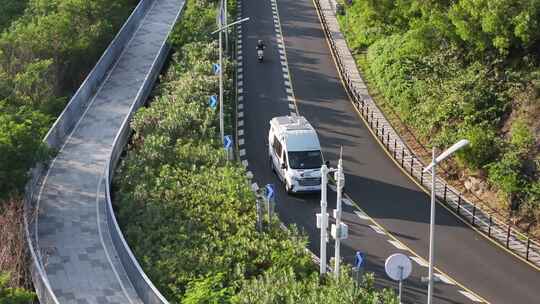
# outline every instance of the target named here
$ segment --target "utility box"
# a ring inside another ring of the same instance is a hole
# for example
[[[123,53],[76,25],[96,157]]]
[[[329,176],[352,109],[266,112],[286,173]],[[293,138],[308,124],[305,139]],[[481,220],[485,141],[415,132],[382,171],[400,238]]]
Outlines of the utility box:
[[[316,224],[318,229],[321,229],[322,225],[323,217],[322,218],[322,213],[317,213],[316,216]],[[328,213],[326,213],[326,218],[324,219],[326,223],[326,228],[328,225]]]
[[[336,225],[334,224],[332,224],[331,229],[331,234],[334,239],[336,239],[339,235],[339,238],[340,240],[349,238],[348,237],[348,225],[344,223],[341,223],[340,225],[340,229],[336,229]]]

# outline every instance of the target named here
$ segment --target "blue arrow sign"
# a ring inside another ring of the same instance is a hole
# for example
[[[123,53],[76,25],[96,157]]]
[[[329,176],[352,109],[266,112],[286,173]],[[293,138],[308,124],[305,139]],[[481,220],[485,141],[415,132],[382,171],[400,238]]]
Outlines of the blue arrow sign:
[[[266,198],[269,200],[273,198],[275,194],[274,191],[273,186],[272,184],[268,184],[265,186],[266,192]]]
[[[217,97],[216,95],[212,95],[211,97],[210,95],[210,98],[208,102],[210,107],[213,109],[215,109],[217,106]]]
[[[216,75],[220,73],[221,68],[219,64],[215,63],[212,65],[212,69],[215,76]]]
[[[355,261],[355,265],[357,269],[358,269],[363,266],[365,258],[364,257],[364,253],[358,251],[356,252]]]
[[[224,137],[224,148],[227,149],[231,148],[231,147],[233,143],[232,137],[231,135],[227,135],[225,136]]]

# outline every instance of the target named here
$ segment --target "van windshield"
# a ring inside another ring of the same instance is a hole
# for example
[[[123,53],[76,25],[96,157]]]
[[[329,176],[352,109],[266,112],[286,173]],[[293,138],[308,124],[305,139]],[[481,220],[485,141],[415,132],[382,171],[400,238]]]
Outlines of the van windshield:
[[[322,158],[321,153],[318,149],[313,151],[300,151],[288,152],[289,164],[291,169],[316,169],[321,167],[322,163]]]

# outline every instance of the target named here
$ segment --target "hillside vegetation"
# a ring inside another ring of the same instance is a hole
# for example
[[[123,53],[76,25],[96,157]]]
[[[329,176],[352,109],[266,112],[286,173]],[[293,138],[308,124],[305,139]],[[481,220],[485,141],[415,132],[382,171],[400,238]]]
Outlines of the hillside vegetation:
[[[345,5],[345,15],[339,17],[342,29],[373,91],[377,91],[423,143],[443,149],[463,137],[471,141],[470,147],[458,156],[453,169],[477,176],[488,183],[492,192],[498,193],[497,197],[483,196],[491,206],[521,217],[529,228],[540,220],[540,158],[539,154],[540,132],[540,0],[432,0],[428,1],[412,0],[397,1],[385,0],[354,0],[351,5]]]
[[[1,234],[0,249],[0,303],[26,303],[33,296],[15,287],[20,286],[29,287],[22,226],[21,194],[28,177],[27,172],[37,161],[44,160],[52,154],[41,142],[46,133],[73,93],[84,79],[128,15],[138,1],[134,0],[119,0],[115,1],[97,0],[0,0],[0,214]]]
[[[174,54],[168,70],[163,76],[149,107],[141,109],[136,113],[132,123],[134,134],[125,157],[115,177],[115,204],[124,234],[143,268],[157,287],[172,303],[243,303],[247,304],[296,303],[398,303],[391,291],[374,291],[372,277],[368,277],[363,287],[359,288],[345,270],[340,282],[330,278],[319,279],[318,269],[305,249],[306,239],[292,227],[287,231],[281,229],[277,219],[265,217],[263,231],[257,231],[255,195],[251,190],[244,168],[237,162],[227,162],[218,135],[218,112],[208,107],[208,97],[218,91],[218,77],[212,74],[212,64],[217,61],[217,46],[210,32],[215,29],[216,1],[188,1],[182,17],[171,38]],[[233,67],[229,62],[226,67],[227,117],[232,113]],[[234,14],[235,2],[230,0],[231,10]],[[232,123],[227,122],[229,131]]]

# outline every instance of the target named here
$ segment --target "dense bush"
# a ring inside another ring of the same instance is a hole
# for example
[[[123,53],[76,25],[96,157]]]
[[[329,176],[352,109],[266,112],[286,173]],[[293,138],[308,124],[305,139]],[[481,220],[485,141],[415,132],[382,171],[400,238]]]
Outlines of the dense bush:
[[[35,294],[20,288],[16,288],[8,287],[9,278],[9,274],[5,273],[0,273],[0,304],[22,304],[31,303],[35,298]]]
[[[457,155],[461,166],[486,173],[491,184],[501,191],[503,198],[513,198],[529,206],[540,205],[532,187],[538,180],[538,149],[540,125],[536,122],[540,111],[539,53],[540,47],[540,0],[485,0],[381,1],[359,0],[346,7],[346,14],[339,19],[350,46],[354,51],[366,50],[363,68],[366,76],[405,123],[411,127],[423,142],[442,148],[451,144],[459,138],[467,138],[472,142],[466,152]]]
[[[217,132],[217,111],[208,108],[208,97],[217,91],[218,79],[211,71],[211,64],[217,60],[216,46],[210,37],[191,31],[201,31],[208,34],[214,26],[216,7],[212,1],[187,2],[187,8],[178,26],[173,35],[175,50],[170,67],[163,78],[149,107],[138,110],[132,122],[134,133],[126,156],[123,160],[115,177],[115,202],[123,232],[146,273],[168,299],[176,303],[273,303],[279,299],[288,300],[282,303],[297,303],[303,299],[322,300],[326,303],[378,303],[380,298],[390,299],[384,303],[395,303],[393,295],[387,291],[382,294],[369,286],[360,289],[345,272],[342,281],[319,282],[318,269],[305,249],[306,239],[293,227],[284,231],[276,218],[264,217],[264,231],[256,231],[256,212],[255,195],[251,190],[243,167],[236,162],[227,162]],[[227,89],[232,91],[231,68],[228,64]],[[268,302],[258,297],[263,292]],[[285,298],[281,294],[295,295]]]

